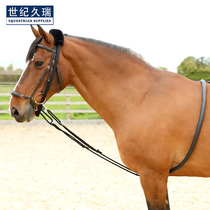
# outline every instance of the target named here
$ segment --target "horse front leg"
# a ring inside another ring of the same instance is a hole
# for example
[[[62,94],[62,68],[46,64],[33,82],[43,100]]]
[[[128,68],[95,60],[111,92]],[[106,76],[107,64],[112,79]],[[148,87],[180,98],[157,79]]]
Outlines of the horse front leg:
[[[169,199],[168,200],[167,182],[168,176],[163,174],[160,174],[151,170],[147,170],[143,172],[141,172],[140,177],[140,181],[145,195],[148,208],[148,210],[170,210]]]
[[[168,191],[167,189],[166,200],[166,210],[170,210],[169,197]]]

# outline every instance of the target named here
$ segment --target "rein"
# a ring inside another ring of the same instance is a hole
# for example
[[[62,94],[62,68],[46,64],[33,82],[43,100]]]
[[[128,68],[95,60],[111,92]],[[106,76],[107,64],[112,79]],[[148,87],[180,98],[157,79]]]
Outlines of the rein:
[[[42,76],[34,90],[30,96],[30,97],[26,96],[15,91],[10,92],[13,97],[18,97],[29,100],[34,110],[37,117],[41,114],[45,121],[63,133],[83,148],[84,148],[103,159],[116,166],[134,175],[139,176],[139,174],[133,171],[124,165],[114,160],[103,154],[100,150],[96,149],[86,142],[81,138],[74,133],[61,123],[61,122],[50,110],[46,109],[43,104],[45,103],[46,97],[49,90],[56,71],[57,71],[57,74],[60,86],[61,91],[62,85],[60,75],[57,64],[58,64],[59,55],[61,46],[64,44],[64,40],[63,33],[59,30],[54,29],[50,31],[54,38],[54,47],[53,49],[37,43],[37,47],[50,51],[52,55],[51,59]],[[191,155],[196,145],[199,136],[203,121],[205,111],[206,99],[206,84],[205,80],[201,80],[202,86],[202,98],[201,109],[199,119],[193,140],[190,148],[186,156],[182,162],[174,168],[170,169],[169,174],[173,173],[179,169],[187,162]],[[46,81],[42,92],[35,95],[35,93],[42,82],[46,76],[49,71],[49,74]],[[42,95],[42,100],[38,103],[36,100],[36,96]],[[39,42],[43,39],[40,37],[38,36]],[[54,121],[57,123],[55,125]],[[35,106],[38,105],[38,108]]]
[[[87,150],[101,158],[114,165],[134,175],[139,176],[139,174],[133,171],[124,165],[116,161],[105,155],[98,149],[96,149],[85,141],[62,124],[60,120],[48,109],[47,108],[45,113],[44,109],[42,109],[40,114],[42,115],[42,116],[46,121],[48,123],[54,127],[58,130],[62,132],[71,139],[83,148],[87,149]],[[54,123],[54,119],[55,121],[57,124]]]

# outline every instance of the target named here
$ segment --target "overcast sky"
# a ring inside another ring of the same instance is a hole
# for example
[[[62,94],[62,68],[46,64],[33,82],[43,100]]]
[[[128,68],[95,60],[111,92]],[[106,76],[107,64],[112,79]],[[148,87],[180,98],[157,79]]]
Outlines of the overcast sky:
[[[6,5],[54,5],[54,25],[46,26],[41,26],[47,31],[53,28],[59,29],[68,34],[79,36],[92,38],[108,42],[118,45],[130,48],[139,53],[152,65],[156,67],[161,66],[168,68],[171,71],[176,72],[178,66],[182,60],[188,56],[203,57],[210,57],[210,0],[127,0],[70,0],[66,1],[50,0],[43,1],[38,0],[34,1],[14,0],[0,0],[0,39],[1,45],[0,56],[0,65],[6,68],[9,64],[13,64],[14,68],[19,68],[26,69],[25,59],[28,49],[34,38],[30,26],[20,25],[16,26],[12,25],[6,25]]]

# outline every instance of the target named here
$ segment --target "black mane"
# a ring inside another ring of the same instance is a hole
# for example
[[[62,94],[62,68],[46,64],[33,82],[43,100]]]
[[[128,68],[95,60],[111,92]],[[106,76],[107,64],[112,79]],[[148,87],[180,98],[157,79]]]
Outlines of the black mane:
[[[32,43],[29,49],[28,53],[26,57],[26,62],[30,61],[31,60],[32,60],[37,48],[37,44],[39,44],[39,42],[40,42],[42,38],[39,36],[32,42]]]
[[[112,44],[98,40],[93,39],[89,38],[80,37],[76,36],[72,36],[70,35],[64,34],[64,36],[72,37],[80,39],[94,43],[103,45],[113,49],[115,49],[122,52],[126,53],[131,56],[138,58],[145,61],[143,57],[139,54],[135,52],[128,48],[123,47]],[[37,48],[37,43],[38,45],[42,38],[39,35],[33,42],[30,47],[28,53],[26,57],[26,62],[32,60]]]
[[[113,49],[123,52],[129,55],[140,59],[144,61],[145,61],[143,57],[144,56],[142,56],[139,54],[135,52],[129,48],[127,48],[113,44],[102,41],[89,38],[87,38],[75,36],[64,34],[64,36],[77,38],[80,39],[94,43],[106,46]]]

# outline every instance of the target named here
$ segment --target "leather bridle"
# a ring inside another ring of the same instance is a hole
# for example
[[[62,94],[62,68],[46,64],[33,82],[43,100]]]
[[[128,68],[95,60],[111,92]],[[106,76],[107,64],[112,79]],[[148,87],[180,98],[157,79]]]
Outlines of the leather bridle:
[[[18,97],[29,100],[35,112],[35,115],[38,117],[43,108],[43,104],[45,103],[47,94],[49,90],[52,83],[53,77],[54,79],[55,72],[57,72],[58,80],[59,80],[60,90],[60,92],[62,88],[62,84],[60,75],[58,67],[58,62],[60,51],[60,49],[63,44],[63,42],[56,42],[57,40],[54,42],[59,44],[55,44],[53,49],[50,48],[46,46],[39,44],[37,44],[37,49],[38,47],[46,50],[52,52],[52,55],[49,63],[44,72],[42,76],[32,93],[29,97],[14,91],[11,92],[11,95],[15,97]],[[35,94],[42,82],[45,78],[48,73],[48,76],[41,93],[39,93]],[[36,97],[39,95],[42,95],[41,101],[39,102],[36,101]],[[36,39],[40,39],[38,43],[42,40],[41,36]],[[38,105],[38,109],[37,107],[36,105]],[[56,38],[55,35],[54,38]],[[64,41],[64,40],[65,39],[61,40]]]

